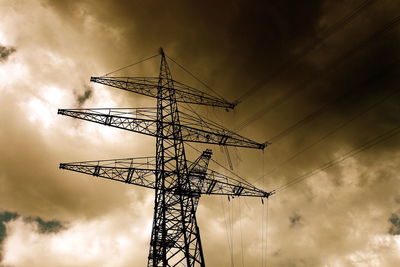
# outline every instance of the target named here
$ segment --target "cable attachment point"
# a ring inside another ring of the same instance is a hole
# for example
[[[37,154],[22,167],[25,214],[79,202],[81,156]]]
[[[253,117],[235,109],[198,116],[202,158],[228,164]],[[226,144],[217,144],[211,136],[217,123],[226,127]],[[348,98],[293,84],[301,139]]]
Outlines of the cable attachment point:
[[[159,50],[159,54],[163,56],[165,55],[164,51],[162,47],[160,47]]]

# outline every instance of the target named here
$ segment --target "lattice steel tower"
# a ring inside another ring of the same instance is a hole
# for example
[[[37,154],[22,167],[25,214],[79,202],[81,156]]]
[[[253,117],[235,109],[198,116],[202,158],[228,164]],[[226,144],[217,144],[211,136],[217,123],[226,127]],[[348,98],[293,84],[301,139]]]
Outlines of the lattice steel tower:
[[[178,103],[196,104],[233,109],[235,105],[221,98],[200,91],[172,79],[165,53],[160,49],[161,63],[159,77],[91,77],[91,81],[151,97],[157,98],[157,108],[116,109],[59,109],[58,114],[64,115],[101,124],[156,137],[156,157],[149,157],[65,163],[60,163],[60,168],[145,187],[155,189],[155,198],[154,215],[148,260],[148,267],[163,266],[205,266],[198,224],[196,218],[196,211],[201,194],[260,197],[265,198],[269,197],[270,193],[260,190],[242,179],[234,179],[208,169],[208,164],[212,154],[210,149],[205,150],[193,163],[186,159],[184,142],[194,142],[230,146],[264,149],[266,145],[252,141],[224,128],[217,124],[178,110]]]

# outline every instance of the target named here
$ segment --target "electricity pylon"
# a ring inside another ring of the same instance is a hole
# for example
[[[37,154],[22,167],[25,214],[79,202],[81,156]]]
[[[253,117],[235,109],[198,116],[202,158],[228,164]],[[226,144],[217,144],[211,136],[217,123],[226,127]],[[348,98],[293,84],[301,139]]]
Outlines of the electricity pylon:
[[[265,198],[269,197],[270,193],[259,189],[244,180],[232,178],[208,169],[208,164],[212,154],[210,149],[205,150],[193,163],[186,159],[184,142],[193,142],[260,149],[264,149],[267,144],[261,144],[241,136],[215,123],[208,122],[198,117],[178,111],[178,103],[196,104],[233,109],[235,105],[221,98],[210,95],[191,87],[173,80],[164,52],[160,49],[161,60],[159,77],[91,77],[91,81],[143,95],[152,97],[157,99],[157,108],[117,109],[59,109],[58,114],[64,115],[109,126],[156,137],[156,157],[146,157],[83,162],[61,163],[60,168],[135,185],[155,189],[155,198],[154,215],[148,260],[148,267],[163,266],[205,266],[204,258],[196,215],[199,199],[202,194],[237,196],[245,196]]]

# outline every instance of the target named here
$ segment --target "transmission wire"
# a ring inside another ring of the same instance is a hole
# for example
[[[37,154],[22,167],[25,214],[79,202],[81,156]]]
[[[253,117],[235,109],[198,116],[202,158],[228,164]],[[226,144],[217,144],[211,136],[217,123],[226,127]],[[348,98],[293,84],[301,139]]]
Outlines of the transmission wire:
[[[264,227],[264,223],[265,225],[264,219],[265,207],[263,202],[262,208],[262,212],[261,216],[262,218],[261,222],[262,234],[262,265],[260,266],[264,267],[265,263],[265,258],[264,241],[265,236]],[[263,176],[262,185],[264,189],[265,187],[265,166],[264,153],[264,149],[262,152],[262,168]]]
[[[321,75],[326,75],[331,72],[334,68],[336,66],[343,63],[346,59],[352,56],[362,49],[367,44],[379,36],[392,28],[397,25],[400,21],[400,16],[396,16],[391,22],[387,24],[369,37],[351,49],[346,52],[333,62],[319,72],[325,71]],[[297,90],[293,93],[290,92],[293,90],[288,90],[284,96],[277,100],[271,105],[264,108],[256,113],[246,120],[241,123],[236,130],[241,130],[245,128],[252,123],[257,120],[264,116],[268,112],[269,112],[287,100],[307,88],[304,86],[296,86]],[[313,77],[312,77],[301,84],[306,85],[313,81]]]
[[[235,176],[236,177],[243,181],[245,183],[249,185],[251,185],[251,183],[249,183],[246,179],[241,176],[237,174],[231,170],[227,168],[221,164],[219,163],[215,160],[211,158],[210,159],[210,160],[225,170],[229,172]],[[199,150],[189,143],[186,143],[186,145],[187,145],[196,151],[200,153],[202,153],[203,152]]]
[[[326,134],[316,141],[307,146],[301,150],[293,154],[288,158],[282,162],[280,163],[270,171],[266,175],[271,174],[275,172],[278,168],[284,165],[295,158],[296,158],[310,149],[316,145],[327,139],[329,137],[352,122],[373,109],[382,103],[400,92],[400,88],[397,88],[375,102],[370,105],[366,108],[360,112],[359,112],[340,124],[332,130]],[[257,179],[254,181],[257,182],[261,177]]]
[[[224,219],[226,228],[226,233],[228,241],[228,246],[230,253],[231,266],[233,267],[234,266],[233,253],[233,244],[232,235],[230,235],[228,234],[232,232],[230,231],[229,230],[228,224],[227,220],[228,221],[226,216],[225,207],[224,208],[222,197],[219,199],[221,200],[221,204],[223,211],[224,215]],[[229,209],[228,211],[228,220],[229,218]]]
[[[196,112],[194,108],[192,108],[190,104],[184,103],[183,102],[182,108],[188,111],[190,111],[194,113],[198,118],[201,121],[206,124],[207,124],[207,121],[204,120],[198,113],[199,112]],[[214,122],[207,117],[205,117],[207,120],[213,123],[218,124]]]
[[[366,142],[362,145],[354,149],[347,152],[339,158],[330,161],[311,171],[293,178],[287,183],[277,188],[272,191],[274,194],[282,191],[287,189],[287,188],[304,180],[322,171],[340,163],[347,159],[356,155],[370,148],[391,138],[395,136],[400,133],[400,126],[396,126],[390,130],[385,132],[370,140]]]
[[[269,141],[273,143],[283,138],[298,128],[299,128],[316,117],[322,114],[324,110],[341,100],[346,98],[351,95],[358,92],[359,90],[353,91],[348,91],[341,95],[337,97],[333,101],[329,103],[329,102],[321,106],[317,109],[310,113],[306,116],[282,131],[270,138]],[[384,71],[381,72],[377,75],[375,75],[362,82],[360,85],[361,86],[366,83],[370,83],[373,78],[381,77],[382,76],[387,75],[393,71],[398,70],[391,67],[396,66],[400,61],[400,60],[396,60],[387,66]],[[386,71],[386,70],[390,67],[390,71]]]
[[[159,56],[159,54],[155,54],[157,55],[154,55],[150,57],[146,58],[134,63],[128,65],[111,72],[110,72],[106,74],[101,76],[101,77],[105,77],[109,75],[119,71],[133,66],[148,60],[153,58],[157,56]]]
[[[266,201],[266,219],[266,231],[265,236],[266,234],[265,241],[265,267],[269,266],[268,265],[268,234],[269,218],[269,198],[267,198]]]
[[[238,198],[239,200],[239,224],[240,230],[241,246],[241,253],[242,267],[246,266],[244,264],[244,256],[243,239],[242,222],[241,204],[241,202],[240,197]]]
[[[277,75],[301,59],[316,48],[328,38],[342,27],[350,23],[360,12],[371,4],[377,0],[366,0],[359,6],[354,10],[347,16],[342,19],[326,30],[322,37],[320,38],[317,37],[310,45],[303,47],[302,52],[296,56],[286,61],[278,67],[275,71],[260,82],[248,90],[234,102],[238,103],[246,101],[245,100],[267,84]]]
[[[167,55],[166,55],[169,59],[183,70],[187,73],[193,78],[199,82],[208,89],[223,100],[227,102],[229,102],[223,98],[219,93],[214,90],[204,82],[198,78],[188,70],[180,64],[173,59]]]
[[[228,209],[229,219],[229,223],[231,234],[231,238],[232,248],[231,246],[232,252],[232,267],[234,267],[235,261],[235,251],[233,245],[234,245],[233,238],[234,240],[233,229],[233,201],[228,201]]]

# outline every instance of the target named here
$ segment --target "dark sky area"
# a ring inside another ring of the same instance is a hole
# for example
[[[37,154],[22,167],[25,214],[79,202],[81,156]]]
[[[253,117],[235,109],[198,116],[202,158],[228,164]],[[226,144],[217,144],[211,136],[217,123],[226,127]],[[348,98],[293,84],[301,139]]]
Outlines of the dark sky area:
[[[201,198],[198,215],[207,266],[396,266],[400,260],[400,177],[400,101],[399,82],[400,38],[400,3],[394,0],[306,1],[88,1],[30,0],[26,1],[0,1],[0,148],[0,265],[17,267],[90,266],[146,266],[155,196],[151,190],[104,180],[58,169],[59,162],[135,157],[155,154],[154,138],[56,115],[58,108],[101,107],[147,107],[156,105],[154,99],[91,83],[90,77],[104,74],[158,53],[159,47],[163,47],[167,54],[227,100],[239,103],[233,111],[209,107],[193,106],[199,114],[258,142],[272,142],[264,151],[238,148],[228,148],[234,172],[264,190],[277,192],[266,202],[254,199],[205,196]],[[112,75],[157,76],[159,64],[158,57]],[[206,87],[169,61],[173,78],[213,94]],[[197,149],[213,148],[213,159],[229,169],[227,157],[218,146],[195,145]],[[187,146],[188,159],[194,160],[199,153]],[[228,171],[212,162],[210,168],[230,175]]]

